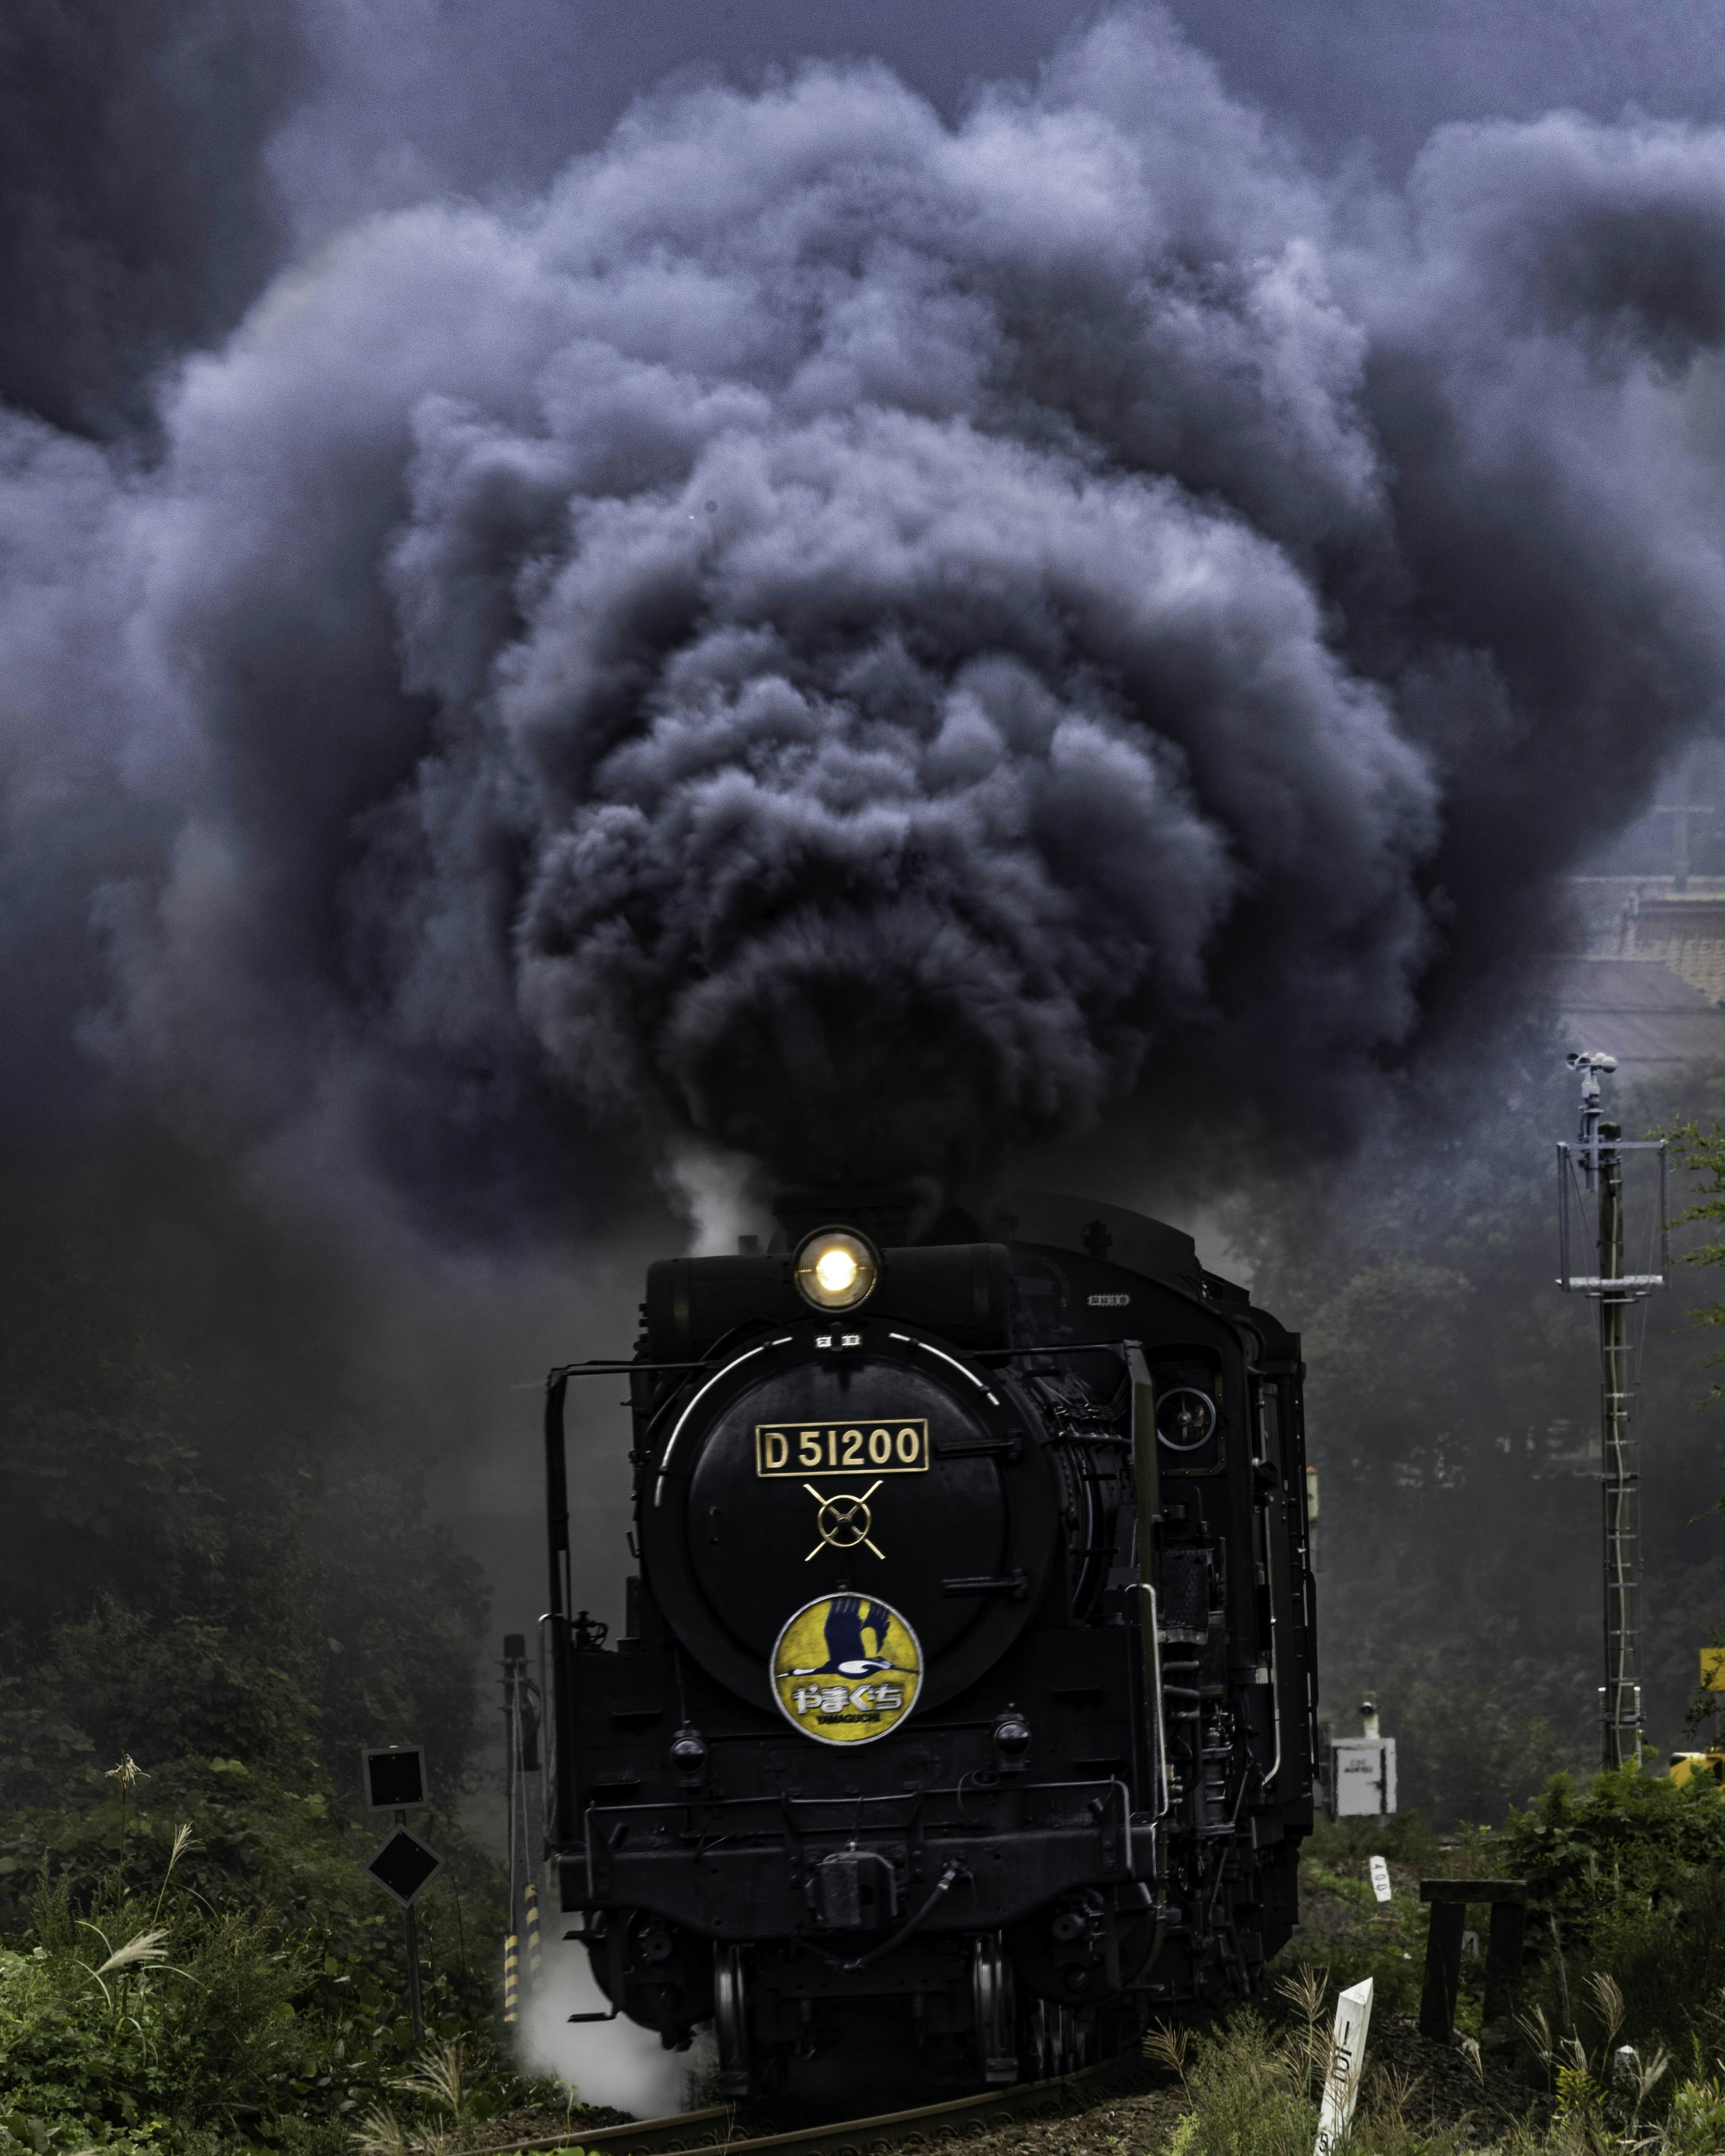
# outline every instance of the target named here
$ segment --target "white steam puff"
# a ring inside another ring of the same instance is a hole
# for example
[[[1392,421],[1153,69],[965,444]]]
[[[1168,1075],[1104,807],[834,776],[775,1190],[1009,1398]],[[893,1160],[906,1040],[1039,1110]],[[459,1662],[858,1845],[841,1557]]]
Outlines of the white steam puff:
[[[190,362],[163,393],[162,461],[141,474],[20,425],[0,480],[0,538],[29,569],[0,605],[18,802],[46,800],[64,883],[97,883],[113,989],[85,1037],[262,1131],[315,1123],[413,1185],[506,1187],[559,1117],[637,1118],[671,1154],[752,1158],[795,1175],[952,1170],[1138,1100],[1178,1096],[1220,1116],[1337,1116],[1476,955],[1538,918],[1552,871],[1631,809],[1681,735],[1714,716],[1721,679],[1725,136],[1570,119],[1442,131],[1396,201],[1322,188],[1158,18],[1132,14],[1097,28],[1036,90],[988,95],[954,127],[879,67],[816,67],[751,95],[711,87],[649,101],[539,202],[505,212],[446,203],[374,221],[277,283],[222,352]]]
[[[665,2118],[688,2107],[702,2078],[710,2079],[716,2064],[710,2035],[706,2030],[689,2052],[669,2052],[656,2033],[624,2019],[571,2022],[570,2015],[598,2015],[608,2011],[608,2003],[591,1974],[587,1951],[553,1939],[546,1944],[544,1982],[524,1999],[518,2051],[526,2070],[561,2080],[583,2104],[619,2109],[640,2118]]]

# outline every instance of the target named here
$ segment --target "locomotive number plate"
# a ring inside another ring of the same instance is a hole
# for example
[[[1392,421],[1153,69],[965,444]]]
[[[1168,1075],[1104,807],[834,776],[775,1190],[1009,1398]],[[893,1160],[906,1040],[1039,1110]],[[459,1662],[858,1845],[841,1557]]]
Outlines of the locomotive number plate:
[[[756,1426],[757,1476],[796,1477],[849,1468],[876,1474],[927,1471],[930,1462],[928,1423],[926,1419],[891,1419],[855,1423],[827,1422]]]

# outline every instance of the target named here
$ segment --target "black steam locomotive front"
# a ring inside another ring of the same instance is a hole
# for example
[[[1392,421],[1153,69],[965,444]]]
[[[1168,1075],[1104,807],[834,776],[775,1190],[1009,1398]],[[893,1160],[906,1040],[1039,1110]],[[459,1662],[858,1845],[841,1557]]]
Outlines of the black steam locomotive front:
[[[1189,1238],[1117,1208],[1029,1194],[1009,1200],[989,1240],[880,1248],[866,1210],[791,1234],[784,1252],[655,1264],[632,1378],[636,1522],[625,1635],[611,1648],[572,1609],[562,1435],[565,1372],[553,1374],[547,1423],[552,1555],[551,1856],[602,1989],[617,2010],[678,2045],[711,2020],[726,2092],[742,2094],[801,2057],[909,2048],[993,2082],[1059,2071],[1129,2042],[1153,2015],[1246,1993],[1294,1923],[1296,1844],[1312,1822],[1315,1690],[1297,1340],[1198,1263]]]

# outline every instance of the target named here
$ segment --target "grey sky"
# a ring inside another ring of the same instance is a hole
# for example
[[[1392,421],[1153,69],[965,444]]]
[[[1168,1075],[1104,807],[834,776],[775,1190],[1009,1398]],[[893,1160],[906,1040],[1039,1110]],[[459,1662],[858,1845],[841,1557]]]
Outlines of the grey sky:
[[[976,83],[1032,75],[1055,49],[1102,11],[1064,0],[998,0],[942,8],[922,0],[314,0],[308,16],[323,82],[276,143],[271,161],[293,200],[302,236],[314,240],[361,207],[393,205],[430,191],[539,184],[572,152],[596,146],[633,97],[677,70],[718,69],[742,80],[803,56],[877,55],[951,115]],[[1170,13],[1221,65],[1228,84],[1295,126],[1321,157],[1369,146],[1385,176],[1398,177],[1435,124],[1455,118],[1528,117],[1560,105],[1611,119],[1630,105],[1656,116],[1714,119],[1725,114],[1725,0],[1173,0]]]

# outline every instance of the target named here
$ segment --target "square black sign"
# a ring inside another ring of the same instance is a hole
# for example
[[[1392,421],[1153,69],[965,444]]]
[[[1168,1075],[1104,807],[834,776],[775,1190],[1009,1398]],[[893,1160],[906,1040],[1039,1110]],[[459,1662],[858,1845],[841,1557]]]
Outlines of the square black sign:
[[[369,1861],[365,1869],[404,1907],[411,1903],[442,1866],[442,1860],[405,1828],[398,1828]]]
[[[372,1810],[396,1810],[422,1806],[426,1803],[423,1750],[416,1746],[382,1748],[367,1748],[362,1753],[362,1767],[367,1804]]]

